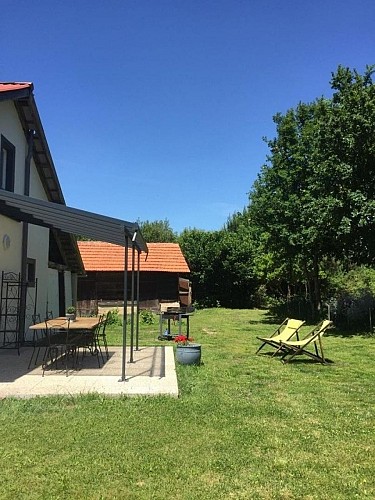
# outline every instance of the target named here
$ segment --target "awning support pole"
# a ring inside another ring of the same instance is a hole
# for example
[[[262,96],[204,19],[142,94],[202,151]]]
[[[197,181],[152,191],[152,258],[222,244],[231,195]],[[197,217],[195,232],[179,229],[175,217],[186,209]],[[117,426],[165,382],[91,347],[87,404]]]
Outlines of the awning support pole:
[[[123,342],[122,365],[122,374],[121,381],[125,381],[126,373],[125,369],[126,361],[126,353],[127,331],[127,303],[128,273],[128,249],[129,241],[128,236],[125,236],[125,240],[124,271],[124,291],[123,298],[124,296],[123,305]]]
[[[139,306],[140,286],[140,252],[138,248],[137,253],[137,285],[136,283],[137,296],[136,300],[137,302],[137,308],[136,312],[137,316],[136,325],[136,350],[139,350]]]
[[[132,245],[132,264],[131,287],[131,328],[130,351],[130,356],[129,363],[133,363],[134,361],[133,353],[134,349],[134,301],[135,299],[134,295],[135,287],[135,246],[133,242]]]

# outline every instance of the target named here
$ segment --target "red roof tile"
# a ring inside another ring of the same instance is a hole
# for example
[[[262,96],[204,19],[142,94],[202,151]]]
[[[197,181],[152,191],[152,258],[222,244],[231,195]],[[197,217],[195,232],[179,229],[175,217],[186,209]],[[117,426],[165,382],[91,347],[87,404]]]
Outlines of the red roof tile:
[[[23,89],[34,86],[31,82],[0,82],[0,92],[14,91]]]
[[[148,256],[142,252],[140,256],[140,271],[187,273],[191,272],[183,255],[179,244],[175,243],[147,243],[149,251]],[[86,271],[123,271],[124,267],[124,248],[113,244],[96,241],[78,241],[78,245],[84,265]],[[129,250],[129,268],[131,268],[132,256],[132,252]]]

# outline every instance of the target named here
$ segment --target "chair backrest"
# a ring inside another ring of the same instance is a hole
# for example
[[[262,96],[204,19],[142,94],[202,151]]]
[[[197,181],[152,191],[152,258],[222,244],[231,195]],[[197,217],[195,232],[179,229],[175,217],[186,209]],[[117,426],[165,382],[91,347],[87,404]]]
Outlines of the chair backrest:
[[[103,314],[101,322],[102,330],[102,335],[106,334],[105,333],[106,328],[108,321],[108,313],[107,315]]]
[[[105,316],[105,314],[101,314],[103,315],[99,315],[99,319],[94,331],[95,335],[99,335],[100,332],[103,327],[103,319]]]
[[[45,318],[46,320],[53,319],[53,311],[47,311],[46,314],[46,318]]]
[[[333,322],[329,320],[325,320],[319,325],[318,326],[318,332],[317,332],[319,336],[325,335],[324,334],[328,328],[330,326],[334,323]]]
[[[37,325],[35,324],[41,323],[41,318],[39,313],[32,315],[32,319],[33,325]]]
[[[301,327],[305,322],[305,321],[293,319],[289,319],[287,323],[286,327],[291,329],[295,329],[295,330]]]
[[[305,321],[293,319],[288,319],[287,323],[284,328],[280,334],[280,338],[281,337],[286,340],[289,340],[292,336],[296,334],[299,329],[304,325]]]
[[[308,333],[304,339],[304,340],[308,340],[312,338],[320,338],[324,335],[326,331],[333,323],[332,321],[328,320],[323,320],[322,322],[318,324],[315,328]]]
[[[70,319],[65,319],[53,320],[54,321],[49,320],[45,320],[45,326],[46,324],[45,333],[47,338],[50,345],[55,345],[57,344],[68,343],[69,333]]]

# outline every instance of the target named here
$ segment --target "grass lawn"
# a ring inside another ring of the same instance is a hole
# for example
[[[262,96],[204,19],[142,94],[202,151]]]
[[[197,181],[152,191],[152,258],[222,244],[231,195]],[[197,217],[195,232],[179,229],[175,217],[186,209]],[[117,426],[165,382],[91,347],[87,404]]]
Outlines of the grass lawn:
[[[336,499],[375,498],[375,338],[359,334],[351,336],[332,330],[324,339],[325,355],[334,362],[324,367],[305,357],[287,365],[267,355],[254,356],[258,343],[255,335],[271,333],[275,326],[264,311],[212,309],[199,311],[191,318],[191,334],[202,346],[203,363],[200,367],[177,366],[181,398],[175,399],[166,397],[108,398],[97,395],[1,401],[0,441],[2,445],[0,495],[1,499],[227,499]],[[157,345],[158,324],[141,327],[141,345]],[[121,328],[111,328],[108,335],[112,344],[120,343]]]

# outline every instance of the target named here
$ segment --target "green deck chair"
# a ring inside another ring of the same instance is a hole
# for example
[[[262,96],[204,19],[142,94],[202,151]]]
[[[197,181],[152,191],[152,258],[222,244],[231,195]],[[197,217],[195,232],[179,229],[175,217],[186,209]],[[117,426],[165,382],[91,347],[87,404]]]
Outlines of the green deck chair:
[[[270,337],[257,337],[262,343],[258,349],[255,354],[258,354],[261,349],[266,345],[270,345],[278,350],[272,355],[275,355],[279,351],[282,341],[287,341],[293,338],[295,335],[298,341],[299,338],[298,333],[300,328],[304,325],[305,321],[293,319],[286,318],[282,324],[278,327]]]
[[[289,362],[297,355],[306,355],[323,364],[326,364],[326,360],[324,356],[322,341],[322,337],[333,322],[329,320],[324,320],[312,330],[301,340],[296,340],[282,341],[278,351],[284,351],[281,359],[284,363]],[[307,347],[314,347],[314,351],[308,350]]]

